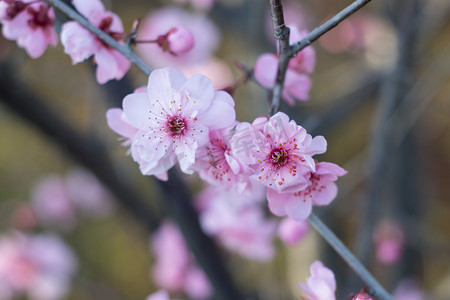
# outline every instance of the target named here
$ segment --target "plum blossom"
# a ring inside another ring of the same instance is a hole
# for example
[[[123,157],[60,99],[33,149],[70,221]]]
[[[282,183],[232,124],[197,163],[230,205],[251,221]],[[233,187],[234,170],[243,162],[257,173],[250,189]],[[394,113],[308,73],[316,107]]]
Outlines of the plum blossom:
[[[267,194],[267,198],[269,202],[269,208],[275,215],[282,216],[287,215],[294,220],[299,221],[306,219],[311,213],[313,205],[322,206],[330,204],[337,194],[337,187],[335,183],[338,177],[345,175],[348,172],[334,164],[326,162],[321,162],[316,164],[316,172],[312,171],[303,177],[308,179],[309,184],[306,187],[293,192],[279,192],[273,189],[268,189]]]
[[[267,219],[264,215],[264,211],[261,205],[261,200],[264,200],[264,191],[261,185],[259,185],[260,189],[254,188],[252,193],[239,195],[234,191],[224,191],[214,187],[209,187],[201,193],[198,200],[200,203],[200,219],[201,225],[204,231],[211,236],[216,237],[221,244],[228,249],[237,253],[246,258],[258,261],[268,261],[274,256],[275,250],[272,242],[275,232],[275,221]]]
[[[236,168],[241,172],[248,174],[271,190],[284,193],[293,192],[306,188],[309,184],[309,180],[305,176],[315,171],[315,161],[311,156],[326,152],[326,141],[321,135],[313,138],[308,134],[304,128],[296,124],[293,120],[289,121],[289,117],[284,112],[278,112],[269,119],[262,117],[256,119],[251,125],[247,123],[242,123],[237,126],[236,131],[231,140],[231,146],[235,165],[240,164]]]
[[[58,39],[54,29],[55,14],[52,8],[42,1],[24,0],[2,0],[0,3],[0,22],[2,25],[2,32],[5,37],[10,40],[17,40],[17,44],[21,47],[25,49],[32,58],[37,58],[41,56],[49,45],[56,46]]]
[[[169,68],[153,70],[150,76],[146,92],[129,94],[123,101],[123,110],[127,119],[138,131],[133,139],[131,149],[133,158],[139,165],[143,175],[155,175],[162,174],[168,170],[178,161],[182,171],[189,174],[193,172],[192,167],[196,160],[196,151],[209,143],[209,131],[228,127],[235,122],[234,101],[229,94],[222,91],[215,91],[211,81],[203,75],[196,75],[187,80],[179,70]]]
[[[354,300],[374,300],[374,298],[366,292],[365,293],[364,289],[362,290],[351,299]]]
[[[408,278],[406,279],[402,279],[399,283],[395,289],[393,293],[393,297],[397,300],[429,300],[431,299],[426,293],[420,286],[420,282],[417,280],[412,278]]]
[[[377,260],[382,263],[386,265],[390,265],[394,264],[400,260],[403,254],[404,249],[405,235],[403,230],[400,225],[394,222],[388,221],[383,221],[376,227],[373,239],[375,244],[375,252]]]
[[[183,27],[173,27],[165,34],[160,36],[155,40],[158,44],[164,51],[168,51],[172,54],[177,56],[189,52],[194,46],[194,38],[191,32],[187,29]]]
[[[334,274],[331,270],[324,266],[321,261],[316,261],[311,265],[310,270],[311,276],[307,278],[306,284],[302,283],[299,284],[300,289],[304,292],[307,300],[335,300],[336,282]]]
[[[153,267],[152,274],[153,279],[158,286],[172,292],[184,292],[190,297],[197,299],[204,299],[209,297],[212,291],[209,281],[205,275],[196,265],[193,258],[186,245],[183,238],[177,228],[171,222],[164,222],[151,239],[151,249],[155,256],[156,261]]]
[[[33,211],[37,218],[38,222],[46,226],[53,226],[65,231],[70,230],[76,225],[79,214],[92,217],[103,217],[111,213],[113,208],[110,195],[100,183],[95,176],[83,169],[79,168],[74,168],[67,174],[65,178],[57,175],[50,175],[41,179],[35,186],[32,192],[31,205]]]
[[[280,239],[288,246],[292,246],[296,244],[305,238],[305,236],[309,233],[310,229],[309,223],[306,221],[296,221],[290,218],[285,218],[281,220],[278,226],[278,231],[277,233]]]
[[[8,299],[26,296],[30,299],[35,300],[55,300],[63,298],[69,290],[71,278],[76,270],[77,266],[76,260],[72,252],[58,236],[50,234],[32,235],[28,235],[17,232],[13,232],[6,235],[0,236],[0,299]]]
[[[295,104],[295,100],[308,100],[309,96],[309,91],[312,85],[311,80],[308,75],[313,72],[315,65],[315,52],[313,48],[309,46],[298,53],[297,56],[290,60],[286,74],[283,92],[282,93],[283,98],[288,104],[292,106]],[[278,62],[278,56],[270,53],[263,53],[258,59],[255,65],[254,72],[255,78],[263,87],[271,89],[274,86],[277,72]],[[296,26],[290,26],[291,28],[290,43],[292,44],[299,41],[305,37],[308,33],[307,30],[299,31]]]
[[[163,290],[156,291],[158,292],[153,293],[146,298],[146,300],[171,300],[169,295],[167,291]]]
[[[189,13],[177,7],[171,7],[169,6],[152,12],[143,20],[138,32],[137,40],[155,40],[163,33],[169,32],[174,27],[183,27],[191,32],[196,43],[189,52],[181,55],[175,56],[167,52],[160,51],[157,44],[137,44],[136,49],[143,59],[152,66],[157,68],[166,67],[175,67],[184,71],[184,68],[193,65],[202,63],[210,59],[213,53],[218,46],[220,39],[220,35],[218,30],[214,23],[203,14],[197,13]]]
[[[81,62],[93,55],[95,64],[97,64],[96,77],[98,83],[103,84],[112,79],[121,79],[132,65],[129,60],[116,50],[111,48],[86,29],[76,21],[65,22],[62,28],[61,35],[61,41],[64,47],[64,52],[71,56],[73,65]],[[124,31],[122,23],[120,19],[116,14],[106,11],[101,1],[97,0],[83,1],[85,0],[73,0],[72,2],[78,11],[82,14],[94,25],[121,43],[124,35]]]

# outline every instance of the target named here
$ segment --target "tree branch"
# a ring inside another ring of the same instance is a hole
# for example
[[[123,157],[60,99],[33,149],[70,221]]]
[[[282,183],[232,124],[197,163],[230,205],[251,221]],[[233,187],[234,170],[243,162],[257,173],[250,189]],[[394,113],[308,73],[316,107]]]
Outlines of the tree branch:
[[[289,50],[290,50],[289,45],[290,29],[285,26],[283,12],[283,8],[280,0],[270,0],[271,14],[273,22],[274,30],[274,37],[278,40],[279,50],[279,58],[276,78],[274,87],[272,91],[272,99],[270,111],[270,115],[275,114],[279,109],[281,104],[282,92],[284,85],[285,77],[289,62],[292,56],[288,54]]]
[[[310,214],[309,221],[310,223],[335,250],[345,261],[360,277],[371,289],[370,293],[374,296],[382,300],[394,300],[393,298],[367,270],[330,229],[313,213]]]
[[[291,46],[287,55],[289,56],[293,56],[309,45],[320,37],[327,32],[338,25],[342,21],[371,1],[372,0],[357,0],[341,11],[323,24],[311,31],[305,38]]]
[[[44,0],[53,6],[58,9],[65,14],[70,18],[75,20],[111,47],[118,51],[128,59],[142,71],[149,76],[152,70],[150,67],[149,67],[136,55],[134,53],[129,46],[120,44],[113,38],[89,22],[85,17],[81,15],[66,4],[59,0]]]

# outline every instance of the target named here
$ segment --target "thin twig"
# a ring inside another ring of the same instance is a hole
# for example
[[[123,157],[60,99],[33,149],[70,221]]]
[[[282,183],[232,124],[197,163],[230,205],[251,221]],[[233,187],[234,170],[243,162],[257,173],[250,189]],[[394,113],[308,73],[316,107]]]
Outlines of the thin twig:
[[[289,56],[293,56],[309,45],[320,37],[327,32],[336,26],[342,21],[354,13],[372,0],[357,0],[330,19],[323,24],[317,27],[308,34],[305,38],[291,46],[289,52],[286,54]]]
[[[347,263],[360,277],[367,285],[371,288],[370,293],[374,296],[382,300],[394,300],[393,298],[384,288],[359,261],[330,229],[313,213],[310,214],[309,221],[310,223]]]
[[[138,56],[134,54],[130,47],[126,45],[122,45],[113,38],[100,29],[89,22],[85,17],[81,15],[66,4],[59,0],[44,0],[53,6],[58,9],[69,17],[77,21],[86,28],[111,47],[117,50],[147,75],[150,75],[152,69],[145,64]]]
[[[277,72],[275,83],[272,92],[272,98],[270,111],[270,115],[275,114],[279,109],[281,104],[282,92],[284,85],[285,78],[287,69],[292,55],[288,54],[290,48],[289,44],[290,30],[284,23],[283,8],[280,0],[270,0],[271,14],[273,22],[274,30],[274,37],[278,40],[279,50],[279,56]]]

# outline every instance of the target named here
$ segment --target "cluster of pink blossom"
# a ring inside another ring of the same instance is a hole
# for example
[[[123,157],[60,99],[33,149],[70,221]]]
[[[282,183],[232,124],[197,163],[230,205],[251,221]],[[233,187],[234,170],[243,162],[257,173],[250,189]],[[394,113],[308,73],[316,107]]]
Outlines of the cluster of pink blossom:
[[[11,233],[0,236],[0,299],[4,300],[17,299],[25,296],[29,299],[34,300],[55,300],[62,299],[66,294],[70,286],[71,278],[76,270],[77,266],[76,260],[72,252],[58,236],[50,234],[30,235],[17,232],[11,232]]]
[[[55,19],[53,8],[47,5],[44,1],[36,0],[0,0],[0,22],[2,25],[2,32],[3,36],[10,40],[16,40],[18,45],[26,50],[29,55],[33,58],[37,58],[41,56],[49,45],[56,46],[58,39],[53,26]]]
[[[309,99],[309,94],[312,84],[311,80],[308,75],[313,72],[315,65],[315,53],[314,48],[308,46],[297,54],[298,55],[290,60],[286,74],[282,96],[287,103],[292,106],[295,104],[295,100],[300,100],[305,101]],[[258,59],[254,68],[254,75],[257,81],[264,87],[270,89],[274,87],[278,65],[278,55],[271,53],[263,53]],[[290,25],[291,32],[290,37],[290,44],[297,42],[304,38],[309,33],[305,30],[300,30],[294,25]]]
[[[164,222],[152,238],[150,246],[154,255],[156,260],[153,266],[152,276],[156,284],[160,287],[172,292],[184,292],[190,297],[197,299],[205,299],[210,297],[212,292],[210,284],[202,270],[198,268],[192,256],[187,247],[181,234],[175,226],[169,222]],[[165,299],[162,292],[158,299]]]
[[[244,122],[240,123],[235,121],[234,102],[230,95],[222,91],[215,91],[211,82],[206,76],[196,75],[189,79],[175,69],[167,68],[153,71],[149,78],[146,92],[139,91],[125,97],[122,111],[116,108],[107,112],[109,126],[127,139],[126,144],[131,144],[131,153],[144,175],[156,175],[161,179],[167,179],[166,172],[178,161],[183,172],[191,174],[196,170],[205,181],[229,190],[235,185],[238,192],[251,188],[250,179],[268,188],[267,197],[271,211],[278,216],[288,216],[298,221],[308,218],[313,205],[327,205],[335,198],[337,191],[335,182],[339,176],[343,175],[347,172],[335,164],[324,162],[317,163],[311,156],[326,152],[326,142],[322,135],[314,138],[281,111],[270,118],[259,117],[251,124]]]
[[[31,203],[32,210],[40,224],[55,227],[64,230],[70,230],[76,225],[78,212],[84,216],[97,217],[101,217],[105,216],[111,212],[113,208],[110,195],[93,175],[83,169],[75,168],[68,173],[65,178],[56,175],[52,175],[42,179],[36,185],[33,192]]]

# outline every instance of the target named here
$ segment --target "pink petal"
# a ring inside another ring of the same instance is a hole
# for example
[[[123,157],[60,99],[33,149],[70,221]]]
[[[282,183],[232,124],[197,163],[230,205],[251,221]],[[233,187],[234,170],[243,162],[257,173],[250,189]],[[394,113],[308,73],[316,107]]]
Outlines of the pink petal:
[[[277,71],[278,63],[278,58],[276,55],[269,53],[265,53],[259,57],[255,65],[254,70],[254,74],[256,79],[263,87],[268,88],[272,88],[274,85]]]
[[[171,94],[172,89],[179,90],[183,85],[186,81],[185,77],[181,72],[176,69],[172,68],[156,69],[150,74],[148,83],[147,87],[149,98],[153,101],[158,100],[162,102],[169,100],[171,98],[172,92]]]
[[[295,197],[292,193],[287,195],[291,195],[286,204],[286,211],[288,216],[297,221],[301,221],[307,218],[308,218],[312,211],[312,203],[310,199],[308,198],[303,198]]]
[[[236,116],[235,110],[233,106],[230,106],[227,102],[223,101],[213,101],[208,110],[203,113],[199,118],[199,122],[203,125],[212,129],[216,129],[225,128],[231,126],[235,122]]]
[[[95,59],[97,63],[96,78],[98,83],[103,84],[112,79],[121,79],[125,74],[129,68],[131,64],[123,55],[116,51],[105,47],[100,47],[95,54]]]
[[[312,156],[317,154],[321,154],[325,152],[326,152],[327,147],[327,143],[324,137],[322,136],[317,136],[315,137],[314,137],[309,145],[306,145],[305,154],[311,155]]]
[[[105,9],[101,1],[97,0],[72,0],[72,3],[78,11],[97,26],[99,25],[98,23],[100,22],[104,15],[105,11]]]
[[[337,194],[337,189],[338,191],[336,184],[333,182],[327,181],[329,182],[321,182],[318,184],[325,184],[325,186],[319,193],[317,190],[317,192],[313,194],[313,201],[314,205],[316,205],[321,206],[330,204],[335,198]]]
[[[123,103],[123,110],[127,118],[132,126],[139,129],[147,129],[149,122],[148,118],[149,118],[148,114],[142,112],[148,112],[151,108],[150,101],[148,97],[147,93],[135,93],[128,95],[124,98]]]
[[[334,274],[331,270],[324,266],[322,262],[320,261],[316,261],[311,265],[310,270],[311,274],[313,277],[317,277],[321,279],[326,282],[326,284],[330,287],[333,292],[336,290],[336,282]]]
[[[122,117],[124,113],[121,109],[117,108],[112,108],[114,109],[109,109],[106,114],[107,122],[109,127],[114,131],[123,137],[132,138],[134,137],[138,130],[134,127],[128,122],[125,121]]]
[[[199,114],[203,112],[208,109],[211,104],[211,102],[215,95],[214,87],[210,79],[203,75],[197,74],[192,77],[185,82],[182,89],[187,91],[187,96],[193,99],[186,102],[186,106],[184,110],[189,112],[197,110]]]
[[[329,287],[325,281],[319,278],[312,277],[308,277],[307,283],[312,292],[315,297],[314,299],[321,300],[335,300],[335,295],[333,290]]]
[[[96,39],[90,32],[77,22],[73,21],[64,23],[61,33],[61,43],[63,44],[65,53],[71,56],[72,62],[74,64],[78,63],[88,58],[93,55],[97,50],[99,42]]]
[[[9,21],[2,21],[2,32],[5,37],[6,38],[10,40],[15,40],[24,35],[26,35],[30,33],[31,29],[28,24],[29,19],[30,21],[30,16],[27,12],[22,12],[17,15],[13,20]]]
[[[311,79],[307,76],[302,74],[298,74],[289,70],[288,70],[286,74],[286,78],[284,90],[283,95],[288,94],[288,98],[296,98],[294,99],[305,101],[309,99],[309,92],[311,88],[312,84]]]
[[[266,196],[268,201],[268,205],[271,212],[276,215],[279,216],[284,216],[287,214],[286,209],[286,204],[288,201],[290,196],[288,193],[282,194],[284,193],[279,193],[276,191],[272,189],[267,189]]]

